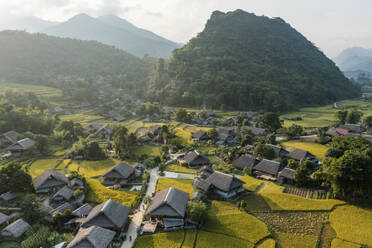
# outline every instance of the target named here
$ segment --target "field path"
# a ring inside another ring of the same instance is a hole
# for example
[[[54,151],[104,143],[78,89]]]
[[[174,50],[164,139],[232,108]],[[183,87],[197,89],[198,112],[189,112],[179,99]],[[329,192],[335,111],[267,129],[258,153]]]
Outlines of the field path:
[[[126,234],[127,237],[125,241],[122,245],[121,248],[130,248],[134,245],[138,235],[137,231],[140,228],[146,208],[146,204],[142,201],[138,208],[134,210],[134,214],[128,228],[128,230]],[[154,192],[155,192],[158,179],[159,178],[158,173],[158,169],[157,168],[149,170],[150,178],[147,189],[146,194],[146,196],[150,196],[151,197]]]

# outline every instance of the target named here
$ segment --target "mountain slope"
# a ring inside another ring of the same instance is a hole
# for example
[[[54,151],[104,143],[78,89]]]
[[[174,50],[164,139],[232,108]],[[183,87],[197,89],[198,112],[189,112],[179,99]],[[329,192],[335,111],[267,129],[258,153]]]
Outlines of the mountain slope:
[[[334,60],[341,70],[346,72],[357,71],[361,71],[368,72],[372,73],[372,49],[367,49],[359,47],[352,47],[354,48],[349,48],[342,51],[340,55],[335,58]]]
[[[39,18],[32,16],[25,16],[27,17],[13,18],[4,23],[0,23],[0,31],[3,30],[25,30],[25,31],[33,33],[34,32],[38,32],[45,29],[58,24],[57,22],[54,22],[43,20]]]
[[[333,63],[308,40],[280,18],[271,19],[263,16],[259,17],[241,10],[237,10],[233,12],[224,13],[217,11],[213,13],[204,30],[182,48],[175,51],[167,64],[161,59],[149,82],[149,99],[157,100],[167,104],[186,106],[205,106],[213,108],[246,109],[278,111],[288,110],[301,106],[327,103],[349,97],[359,96],[359,89],[351,84]]]
[[[123,51],[94,41],[85,41],[53,37],[42,34],[31,34],[20,31],[4,31],[0,33],[0,79],[5,79],[15,81],[22,83],[46,83],[56,81],[56,78],[62,77],[83,78],[88,80],[101,76],[110,76],[108,77],[120,76],[122,80],[131,81],[144,81],[148,74],[152,68],[152,64],[145,61]]]
[[[97,19],[91,17],[85,14],[80,14],[70,19],[66,22],[60,24],[46,29],[43,32],[54,36],[80,39],[85,40],[95,40],[119,48],[137,56],[142,57],[147,54],[153,57],[162,58],[168,58],[173,50],[173,49],[178,48],[177,44],[158,37],[159,39],[149,38],[141,33],[146,33],[148,37],[150,32],[146,32],[137,28],[133,25],[119,18],[113,19],[112,16],[104,17]]]

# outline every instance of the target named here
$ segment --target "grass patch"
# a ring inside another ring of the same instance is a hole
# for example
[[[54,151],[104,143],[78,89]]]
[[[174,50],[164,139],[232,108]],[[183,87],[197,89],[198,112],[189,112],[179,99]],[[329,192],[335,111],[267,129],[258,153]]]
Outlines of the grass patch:
[[[283,233],[275,233],[275,237],[279,246],[279,247],[288,248],[286,247],[291,248],[291,247],[295,248],[299,247],[304,248],[313,248],[315,247],[317,242],[317,238],[315,236],[303,235],[299,235]]]
[[[361,246],[356,244],[341,240],[336,238],[332,241],[331,248],[360,248]]]
[[[193,248],[194,246],[195,241],[197,232],[196,230],[189,230],[185,232],[185,237],[184,242],[182,246],[182,248]]]
[[[254,246],[253,244],[247,241],[224,235],[220,234],[211,233],[204,231],[199,231],[196,246],[196,248],[216,248],[220,247],[223,248],[227,247],[232,248],[253,248]]]
[[[197,171],[196,169],[186,168],[188,167],[178,165],[176,164],[171,164],[173,165],[168,165],[166,168],[167,171],[181,172],[192,173],[196,173]]]
[[[81,174],[87,177],[90,177],[102,175],[117,163],[119,162],[118,160],[108,159],[109,160],[95,161],[73,161],[69,166],[69,170],[72,171],[77,171]]]
[[[137,157],[144,156],[142,155],[155,156],[161,156],[161,151],[159,146],[149,145],[145,145],[143,146],[138,146],[134,152]]]
[[[297,148],[300,149],[308,151],[314,155],[319,159],[323,159],[328,148],[325,146],[320,144],[308,142],[288,141],[290,142],[286,142],[282,143],[283,146],[288,147],[293,149],[293,150]]]
[[[348,205],[346,206],[342,206],[337,208],[331,213],[330,217],[330,221],[331,225],[336,232],[338,238],[345,240],[370,246],[372,246],[372,240],[371,236],[372,230],[372,209],[364,209],[356,206]]]
[[[257,247],[260,248],[274,248],[276,247],[276,243],[275,240],[271,239],[268,239],[266,240]]]
[[[252,191],[256,191],[263,183],[264,182],[260,180],[250,176],[245,176],[238,178],[246,183],[243,185],[246,190]]]
[[[140,194],[137,192],[129,192],[114,190],[109,189],[103,186],[98,180],[94,179],[87,179],[87,182],[89,186],[89,191],[87,195],[87,199],[86,199],[88,202],[101,203],[111,199],[116,202],[120,203],[124,205],[131,206],[133,202],[134,204],[135,198]]]
[[[264,182],[264,185],[258,192],[265,200],[272,210],[329,210],[333,208],[336,204],[340,204],[344,203],[343,201],[332,199],[327,200],[309,199],[294,195],[283,193],[283,187],[271,182]]]
[[[0,248],[20,248],[20,246],[17,242],[9,241],[3,241],[5,242],[0,242]]]
[[[135,247],[136,248],[160,248],[164,247],[169,248],[178,248],[180,247],[184,237],[184,232],[182,231],[176,231],[178,232],[159,233],[151,235],[144,235],[139,237],[136,242]]]
[[[203,230],[214,233],[223,234],[248,241],[253,244],[254,244],[264,237],[270,234],[265,224],[253,216],[241,211],[235,206],[227,202],[223,202],[213,201],[211,209],[209,210],[205,225],[202,228]]]
[[[190,197],[190,199],[193,193],[193,180],[185,179],[177,179],[163,178],[159,178],[156,188],[156,192],[172,187],[183,191],[189,193]]]
[[[62,165],[68,161],[63,161],[60,159],[39,159],[41,160],[37,160],[30,165],[29,172],[30,174],[33,178],[41,174],[46,170],[49,169],[53,169],[63,173],[65,173],[64,166]]]
[[[319,248],[327,248],[331,247],[332,240],[335,238],[336,238],[336,233],[329,223],[326,223],[324,226],[321,234]]]
[[[247,205],[246,208],[248,211],[253,212],[263,212],[270,211],[271,209],[270,207],[264,199],[263,197],[256,193],[250,193],[243,195],[241,198],[241,200],[245,200]]]

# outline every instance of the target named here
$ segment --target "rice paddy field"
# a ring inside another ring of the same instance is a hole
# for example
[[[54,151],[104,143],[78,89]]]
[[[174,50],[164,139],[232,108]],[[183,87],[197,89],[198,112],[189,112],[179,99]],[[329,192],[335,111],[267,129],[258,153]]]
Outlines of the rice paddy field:
[[[46,170],[49,169],[53,169],[60,172],[65,173],[67,172],[66,167],[66,166],[69,162],[69,160],[55,159],[39,159],[41,160],[37,160],[31,164],[31,165],[28,169],[30,174],[33,178],[41,174]]]
[[[178,165],[176,164],[170,164],[172,165],[168,165],[166,168],[167,171],[177,172],[192,173],[196,173],[197,171],[196,169],[186,168],[188,167]]]
[[[316,236],[303,235],[299,235],[284,233],[277,233],[273,236],[275,236],[278,243],[279,247],[287,248],[295,248],[299,247],[304,248],[316,248],[317,238]]]
[[[314,155],[319,159],[323,159],[328,148],[326,146],[316,143],[307,142],[293,141],[287,141],[289,142],[284,142],[280,144],[282,145],[290,151],[296,149],[300,149],[308,151]]]
[[[142,236],[137,239],[135,247],[138,248],[160,247],[173,248],[180,248],[181,245],[184,238],[184,232],[182,231],[178,231],[176,232],[160,233],[152,235],[146,235]]]
[[[258,244],[258,248],[274,248],[276,247],[276,243],[275,240],[271,239],[268,239],[266,240],[262,243],[259,245]]]
[[[175,187],[173,188],[179,189],[190,194],[190,199],[193,193],[193,180],[185,179],[179,179],[163,178],[159,178],[156,189],[156,192],[166,189],[170,187]]]
[[[372,246],[372,209],[364,209],[360,207],[349,205],[341,206],[335,209],[330,215],[330,224],[337,234],[337,238],[348,241],[369,246]]]
[[[26,92],[31,92],[35,94],[40,98],[43,100],[50,100],[58,98],[62,96],[62,91],[59,89],[45,86],[35,85],[20,84],[10,83],[0,83],[0,94],[8,90],[17,92],[17,91],[25,93]]]

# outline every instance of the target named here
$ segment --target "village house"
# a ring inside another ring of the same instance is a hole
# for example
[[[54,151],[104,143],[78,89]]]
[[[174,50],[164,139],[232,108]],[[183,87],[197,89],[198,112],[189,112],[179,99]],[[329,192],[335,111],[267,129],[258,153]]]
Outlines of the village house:
[[[203,154],[197,151],[193,151],[186,154],[185,154],[183,158],[180,158],[179,163],[182,165],[186,165],[190,168],[199,168],[204,165],[209,165],[210,162],[208,158]]]
[[[86,218],[92,210],[93,208],[87,203],[83,205],[72,212],[72,215],[78,218]]]
[[[10,221],[11,217],[0,212],[0,228],[4,226],[9,224],[9,219]]]
[[[94,136],[102,136],[106,138],[110,138],[113,134],[113,129],[107,125],[104,126],[100,128],[95,132]]]
[[[35,189],[36,193],[43,193],[52,192],[61,188],[67,185],[69,185],[69,181],[67,177],[63,174],[54,170],[49,169],[45,171],[40,175],[33,179],[33,185]]]
[[[66,210],[70,210],[72,211],[76,208],[68,202],[66,202],[61,205],[53,209],[44,217],[47,221],[52,222],[53,220],[53,215],[58,212],[60,213],[64,213]]]
[[[268,131],[262,128],[260,128],[249,126],[245,126],[241,128],[243,129],[243,130],[251,132],[254,136],[266,136],[268,133]]]
[[[296,149],[289,153],[288,157],[289,157],[297,161],[306,160],[308,160],[314,163],[318,164],[319,162],[319,161],[314,155],[307,151],[299,149]]]
[[[205,179],[210,176],[213,172],[213,171],[210,166],[204,165],[206,166],[203,166],[199,169],[197,173],[197,177],[204,179]]]
[[[243,186],[244,182],[232,175],[226,174],[221,172],[215,171],[213,174],[208,177],[205,181],[206,184],[210,184],[211,185],[209,191],[210,191],[219,195],[227,199],[232,197],[244,191],[245,190]]]
[[[6,150],[11,152],[12,154],[19,155],[23,154],[24,152],[28,150],[35,145],[35,141],[29,138],[26,138],[18,141],[14,144],[8,147]]]
[[[19,139],[23,137],[23,135],[17,132],[12,130],[13,131],[9,131],[0,135],[0,143],[5,144],[11,144],[16,143]]]
[[[167,230],[174,228],[179,228],[185,225],[184,217],[185,219],[187,205],[189,200],[189,194],[185,192],[171,187],[158,192],[156,194],[151,201],[151,203],[146,212],[146,217],[150,218],[151,221],[158,223],[162,226]]]
[[[74,192],[72,189],[67,186],[64,186],[55,193],[51,198],[52,201],[56,204],[62,204],[66,202],[68,202],[72,199]]]
[[[257,176],[259,178],[271,181],[276,181],[278,176],[278,173],[285,167],[278,162],[264,159],[256,165],[253,169],[253,174]]]
[[[135,171],[135,176],[138,177],[142,175],[142,173],[146,170],[147,166],[141,163],[135,163],[133,166],[133,167]]]
[[[148,130],[149,130],[149,131],[153,136],[157,136],[160,132],[162,128],[160,125],[153,125],[155,126],[150,126]]]
[[[12,203],[16,200],[17,196],[14,194],[10,192],[7,192],[0,195],[0,203],[7,205]]]
[[[103,185],[108,186],[119,185],[123,186],[128,185],[129,181],[133,178],[135,170],[133,167],[123,162],[121,162],[116,165],[110,169],[104,174],[101,176],[105,179],[102,183]]]
[[[21,237],[31,226],[26,222],[22,219],[19,219],[17,220],[6,227],[1,231],[1,235],[4,239],[11,240],[17,240],[21,238]]]
[[[203,130],[199,130],[193,133],[192,134],[192,141],[195,142],[199,142],[204,140],[208,140],[209,138],[207,132]]]
[[[236,143],[235,134],[235,127],[223,127],[225,128],[221,128],[217,129],[218,137],[218,141],[217,143],[222,145],[223,144],[232,144]]]
[[[93,226],[97,226],[114,230],[124,230],[128,223],[128,216],[131,210],[131,208],[115,202],[110,199],[109,200],[94,207],[90,212],[86,219],[84,219],[81,226],[85,228]]]
[[[340,125],[339,128],[347,130],[351,133],[356,133],[360,134],[366,130],[359,124],[343,124],[345,125]]]
[[[242,170],[246,168],[252,170],[255,165],[258,164],[259,160],[254,157],[250,155],[242,155],[237,159],[234,161],[233,161],[232,165],[237,169]]]
[[[83,181],[78,178],[73,178],[70,182],[70,186],[74,189],[84,189],[84,185]]]
[[[267,144],[265,145],[273,149],[274,151],[274,155],[276,158],[281,157],[287,157],[289,153],[288,151],[283,148],[282,147],[270,144]]]
[[[283,169],[283,170],[278,173],[278,182],[282,184],[293,184],[295,181],[295,176],[294,178],[295,171],[294,169],[286,168]]]
[[[91,227],[83,229],[80,230],[74,238],[67,246],[66,248],[105,248],[109,247],[110,244],[115,236],[115,232],[98,226],[91,226]]]

